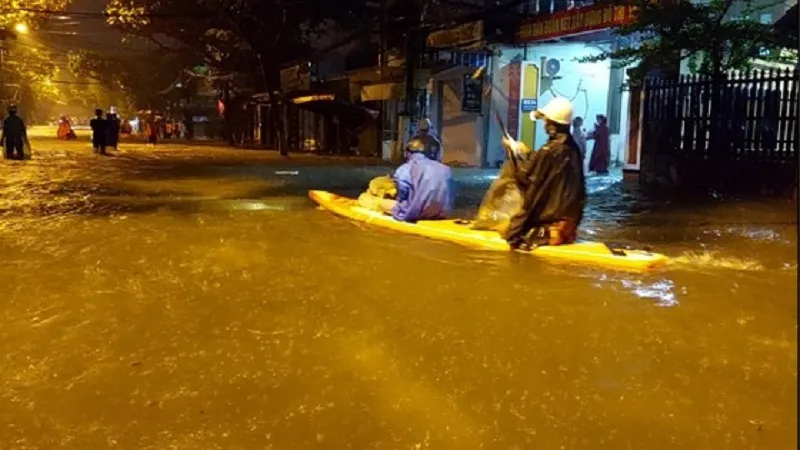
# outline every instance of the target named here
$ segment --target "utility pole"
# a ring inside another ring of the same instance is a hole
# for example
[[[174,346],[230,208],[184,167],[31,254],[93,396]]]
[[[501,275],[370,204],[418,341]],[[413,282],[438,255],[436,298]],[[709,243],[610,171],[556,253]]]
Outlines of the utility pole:
[[[379,70],[379,80],[383,82],[385,75],[387,45],[387,0],[379,0],[379,38],[378,64]]]
[[[410,122],[409,127],[413,125],[419,118],[419,107],[417,99],[416,81],[417,69],[419,68],[420,52],[418,43],[420,31],[415,26],[408,31],[406,38],[406,47],[405,51],[406,55],[405,82],[405,112]]]
[[[398,124],[400,145],[396,146],[393,159],[398,160],[402,158],[403,148],[403,143],[410,138],[424,111],[425,92],[418,89],[419,79],[419,71],[425,50],[427,31],[425,21],[428,5],[428,0],[424,0],[423,6],[418,7],[415,0],[406,0],[408,4],[408,15],[405,50],[405,98],[404,111]]]

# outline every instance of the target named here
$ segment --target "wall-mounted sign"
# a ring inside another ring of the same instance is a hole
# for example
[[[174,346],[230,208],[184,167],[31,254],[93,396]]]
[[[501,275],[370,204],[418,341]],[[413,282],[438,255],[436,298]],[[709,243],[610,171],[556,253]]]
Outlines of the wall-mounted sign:
[[[455,51],[438,51],[430,53],[431,63],[450,64],[466,67],[473,67],[475,68],[488,66],[489,62],[490,54],[485,52]]]
[[[307,61],[280,71],[280,77],[281,89],[283,93],[287,93],[310,90],[311,79],[310,70],[310,65]]]
[[[523,112],[529,112],[534,111],[537,109],[538,105],[538,99],[534,99],[522,98],[520,104],[520,110]]]
[[[478,20],[447,29],[434,32],[429,34],[427,40],[427,46],[433,48],[442,48],[472,45],[480,45],[483,38],[483,20]]]
[[[635,19],[635,7],[630,5],[619,6],[599,5],[592,5],[586,7],[568,10],[549,15],[523,20],[519,25],[516,32],[516,43],[527,43],[587,32],[599,30],[629,23]]]
[[[482,103],[483,81],[483,77],[474,77],[470,74],[465,74],[463,78],[462,103],[462,111],[465,112],[478,113],[482,112]]]

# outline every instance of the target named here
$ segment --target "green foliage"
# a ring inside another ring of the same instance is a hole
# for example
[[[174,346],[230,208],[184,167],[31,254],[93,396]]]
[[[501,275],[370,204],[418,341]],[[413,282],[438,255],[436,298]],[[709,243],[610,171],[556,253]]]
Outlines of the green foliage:
[[[0,79],[2,83],[0,87],[0,95],[3,101],[8,103],[12,102],[19,103],[24,99],[28,101],[34,100],[38,101],[51,100],[58,97],[58,88],[51,83],[60,71],[50,50],[46,48],[32,45],[24,45],[14,42],[5,44],[8,50],[0,67]],[[27,105],[26,109],[30,111],[32,105]]]
[[[759,23],[757,12],[772,6],[731,0],[710,0],[703,3],[686,0],[658,1],[634,0],[637,18],[633,23],[620,26],[614,30],[618,36],[625,38],[630,42],[641,42],[619,49],[580,59],[585,62],[611,59],[620,66],[637,64],[632,74],[634,78],[641,78],[650,70],[656,68],[676,72],[682,61],[686,61],[692,72],[712,77],[733,69],[748,69],[753,59],[765,50],[770,51],[777,50],[786,45],[785,38],[769,24]]]
[[[48,48],[31,41],[28,36],[20,35],[17,39],[0,42],[0,46],[5,50],[0,68],[0,101],[6,103],[19,103],[28,116],[35,115],[37,106],[45,102],[57,100],[60,95],[58,87],[52,83],[59,72],[59,67],[52,51]],[[19,8],[23,3],[26,9],[43,9],[55,11],[63,10],[69,4],[69,0],[26,0],[22,3],[18,0],[0,0],[0,29],[12,30],[16,24],[25,24],[33,31],[40,25],[44,17],[27,11],[20,11]]]
[[[0,28],[10,28],[19,23],[23,23],[35,28],[46,17],[42,15],[30,12],[29,10],[38,10],[61,11],[65,9],[71,1],[68,0],[0,0]],[[23,5],[26,11],[18,10]]]
[[[100,86],[100,88],[85,89],[86,101],[98,98],[93,105],[127,105],[141,109],[149,105],[154,108],[159,108],[161,99],[160,93],[174,83],[186,68],[192,65],[194,60],[183,55],[157,53],[145,58],[138,54],[121,54],[114,56],[103,55],[86,51],[75,51],[68,54],[68,68],[78,79],[94,81],[90,86]]]
[[[111,0],[108,4],[109,22],[122,31],[147,37],[164,51],[177,51],[192,54],[219,71],[247,73],[253,78],[264,78],[268,85],[276,85],[278,71],[283,64],[308,57],[312,50],[311,41],[335,24],[345,28],[357,22],[366,15],[366,3],[358,0],[342,0],[335,2],[323,2],[312,0],[275,0],[267,2],[256,0]]]

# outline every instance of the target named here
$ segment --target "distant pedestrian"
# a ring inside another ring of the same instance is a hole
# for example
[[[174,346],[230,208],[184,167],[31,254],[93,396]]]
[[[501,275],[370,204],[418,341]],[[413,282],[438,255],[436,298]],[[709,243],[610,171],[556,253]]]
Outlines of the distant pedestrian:
[[[21,160],[25,158],[24,145],[30,146],[27,135],[26,127],[23,120],[18,115],[17,107],[14,105],[8,106],[8,116],[3,120],[2,133],[0,136],[0,146],[4,147],[6,159],[19,159]]]
[[[436,137],[431,130],[432,124],[430,120],[425,118],[420,121],[416,132],[412,139],[419,139],[425,144],[425,155],[430,159],[436,161],[441,162],[442,158],[442,144]]]
[[[173,135],[174,131],[174,126],[172,120],[168,120],[165,122],[164,129],[164,138],[167,139],[171,139]]]
[[[106,142],[107,146],[112,148],[117,151],[120,138],[120,121],[115,113],[108,113],[106,117],[107,124],[106,137]]]
[[[192,117],[185,119],[183,123],[184,125],[184,131],[185,135],[183,139],[190,140],[194,139],[194,123]]]
[[[153,118],[154,119],[148,119],[146,130],[148,137],[148,145],[156,145],[158,140],[159,128],[157,121]]]
[[[595,140],[590,159],[588,170],[599,175],[607,175],[610,163],[610,131],[608,126],[606,116],[599,114],[596,117],[595,129],[587,134],[587,140]]]
[[[126,137],[129,136],[133,133],[133,129],[132,126],[128,120],[126,120],[121,123],[120,128],[120,133],[122,137]]]
[[[103,111],[99,108],[95,110],[95,117],[90,120],[90,127],[92,131],[92,142],[95,153],[106,154],[107,136],[108,122],[103,117]]]
[[[584,122],[582,117],[578,116],[573,119],[572,124],[572,128],[571,133],[578,146],[580,149],[582,160],[585,160],[586,152],[586,141],[587,139],[585,130],[583,128],[583,124]]]
[[[69,140],[74,139],[75,134],[72,128],[72,125],[70,121],[68,116],[64,115],[60,117],[57,133],[57,139]]]

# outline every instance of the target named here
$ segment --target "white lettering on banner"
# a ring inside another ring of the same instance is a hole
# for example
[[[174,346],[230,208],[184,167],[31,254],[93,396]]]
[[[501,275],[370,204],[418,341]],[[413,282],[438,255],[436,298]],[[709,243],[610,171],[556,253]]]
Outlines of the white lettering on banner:
[[[483,37],[483,21],[480,20],[471,22],[452,28],[431,33],[427,39],[427,45],[433,48],[458,46],[471,43],[478,43]]]
[[[518,43],[530,42],[616,26],[634,21],[636,7],[628,5],[619,5],[615,6],[599,4],[565,11],[542,17],[524,20],[519,26],[516,35]]]

